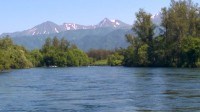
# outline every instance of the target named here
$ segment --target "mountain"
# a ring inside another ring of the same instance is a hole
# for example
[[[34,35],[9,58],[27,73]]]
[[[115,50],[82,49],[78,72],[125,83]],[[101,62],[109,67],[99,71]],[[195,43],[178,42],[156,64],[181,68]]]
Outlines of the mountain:
[[[58,25],[52,22],[48,21],[45,22],[33,27],[33,28],[19,32],[9,33],[5,33],[1,35],[1,37],[6,35],[10,35],[11,37],[24,36],[38,35],[45,34],[58,33],[64,30]]]
[[[131,26],[119,20],[111,20],[107,18],[104,18],[100,23],[96,25],[96,28],[111,27],[114,28],[120,28],[129,27]]]
[[[123,29],[105,28],[99,28],[95,29],[88,29],[70,30],[58,33],[48,34],[39,35],[25,36],[12,37],[13,40],[16,44],[24,46],[29,49],[41,48],[44,43],[46,38],[49,37],[53,38],[55,36],[59,38],[60,39],[63,37],[72,43],[76,44],[78,47],[79,48],[85,51],[87,51],[91,49],[108,49],[110,50],[121,47],[124,48],[128,46],[128,43],[126,42],[125,35],[126,34],[130,32],[130,29]]]
[[[160,12],[156,14],[151,17],[152,21],[156,26],[155,31],[154,29],[155,36],[157,36],[161,34],[164,34],[165,30],[164,27],[161,26],[162,18],[162,13]]]
[[[63,23],[65,24],[61,25],[61,29],[62,27],[65,31],[67,30],[71,30],[86,29],[90,29],[105,28],[107,27],[112,28],[127,28],[131,26],[119,20],[111,20],[107,18],[105,18],[96,25],[90,25],[88,26],[82,25],[71,23]]]
[[[64,24],[60,26],[64,31],[69,30],[73,30],[86,29],[93,29],[97,28],[93,25],[88,26],[76,24],[74,23],[64,23]]]
[[[9,33],[4,33],[1,35],[0,36],[1,37],[6,35],[10,35],[11,37],[26,36],[40,35],[49,34],[59,33],[64,31],[73,30],[90,29],[107,28],[107,27],[112,28],[117,28],[115,29],[122,28],[130,28],[131,26],[119,20],[111,20],[107,18],[105,18],[96,25],[91,25],[85,26],[87,25],[81,25],[73,23],[63,23],[62,25],[58,25],[50,21],[47,21],[38,25],[37,25],[30,29],[19,32]]]
[[[45,22],[36,26],[31,29],[25,31],[27,35],[34,35],[43,34],[58,33],[64,30],[58,25],[52,22],[48,21],[46,22]]]
[[[127,47],[128,45],[125,38],[125,34],[134,34],[131,30],[131,25],[129,25],[119,20],[111,20],[107,18],[105,18],[97,24],[95,25],[81,25],[73,23],[63,23],[62,25],[58,25],[52,22],[48,21],[35,26],[32,28],[19,32],[9,33],[5,33],[0,36],[1,37],[5,36],[6,35],[10,35],[15,43],[19,45],[22,45],[29,49],[41,48],[44,43],[46,38],[49,37],[53,38],[55,36],[59,38],[65,37],[63,38],[65,38],[72,43],[76,44],[79,48],[85,51],[87,51],[91,49],[107,49],[111,50],[113,49],[122,47],[123,48]],[[161,17],[158,13],[157,15],[152,16],[152,21],[157,23],[157,22],[161,21]],[[156,35],[157,35],[164,30],[158,25],[155,31]]]
[[[151,16],[152,22],[157,25],[160,25],[161,23],[162,17],[161,19],[162,13],[160,12],[156,14]]]
[[[127,47],[128,44],[125,39],[124,35],[131,30],[131,25],[129,25],[119,20],[111,20],[107,18],[105,18],[97,24],[95,25],[83,25],[72,23],[63,23],[62,25],[58,25],[50,21],[47,21],[31,28],[20,32],[9,33],[5,33],[0,36],[1,37],[8,35],[13,39],[14,43],[19,44],[17,45],[22,45],[29,49],[41,48],[44,43],[46,38],[49,37],[53,38],[55,36],[59,38],[65,37],[63,38],[65,38],[72,43],[76,44],[79,48],[85,51],[87,51],[91,49],[113,49],[121,47]]]

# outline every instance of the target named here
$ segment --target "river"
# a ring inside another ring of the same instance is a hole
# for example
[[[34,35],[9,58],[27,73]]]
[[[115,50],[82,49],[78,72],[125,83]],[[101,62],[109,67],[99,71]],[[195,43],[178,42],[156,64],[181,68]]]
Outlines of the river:
[[[34,112],[158,112],[162,111],[178,112],[195,112],[200,111],[200,69],[194,69],[162,68],[137,68],[115,67],[73,67],[71,68],[38,68],[15,70],[5,73],[0,73],[0,112],[25,112],[29,111]]]

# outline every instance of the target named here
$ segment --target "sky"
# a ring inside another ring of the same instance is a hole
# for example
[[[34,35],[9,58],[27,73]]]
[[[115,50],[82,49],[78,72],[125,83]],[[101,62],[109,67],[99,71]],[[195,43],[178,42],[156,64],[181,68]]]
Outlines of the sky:
[[[159,12],[162,7],[168,7],[170,3],[170,0],[0,0],[0,33],[6,33],[10,32],[21,31],[32,28],[36,25],[40,24],[47,21],[51,21],[55,23],[60,25],[64,23],[75,23],[85,25],[92,25],[97,24],[106,17],[110,19],[118,19],[124,22],[129,24],[133,24],[135,17],[135,13],[141,8],[150,13],[155,14]],[[200,4],[200,0],[193,0],[193,2]]]

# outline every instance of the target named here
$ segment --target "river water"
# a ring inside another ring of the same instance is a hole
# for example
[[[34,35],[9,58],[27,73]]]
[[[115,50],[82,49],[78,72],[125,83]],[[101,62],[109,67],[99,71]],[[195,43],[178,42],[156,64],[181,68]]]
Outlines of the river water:
[[[0,112],[66,112],[161,112],[159,111],[166,112],[200,112],[200,69],[193,69],[161,68],[136,68],[114,67],[79,67],[75,68],[35,68],[29,69],[13,70],[7,73],[0,73]]]

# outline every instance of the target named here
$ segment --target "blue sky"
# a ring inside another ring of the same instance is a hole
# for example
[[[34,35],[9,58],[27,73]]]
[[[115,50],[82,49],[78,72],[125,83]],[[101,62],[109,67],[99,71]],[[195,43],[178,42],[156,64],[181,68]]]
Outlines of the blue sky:
[[[148,12],[155,14],[160,11],[161,8],[166,6],[167,7],[169,6],[170,0],[0,0],[0,34],[4,32],[9,32],[20,31],[31,28],[36,25],[46,21],[51,21],[57,24],[62,24],[65,22],[71,22],[85,25],[96,24],[104,18],[106,17],[112,19],[118,19],[124,21],[125,23],[132,24],[135,18],[135,13],[141,8],[145,9]],[[192,0],[197,3],[200,3],[200,0]]]

